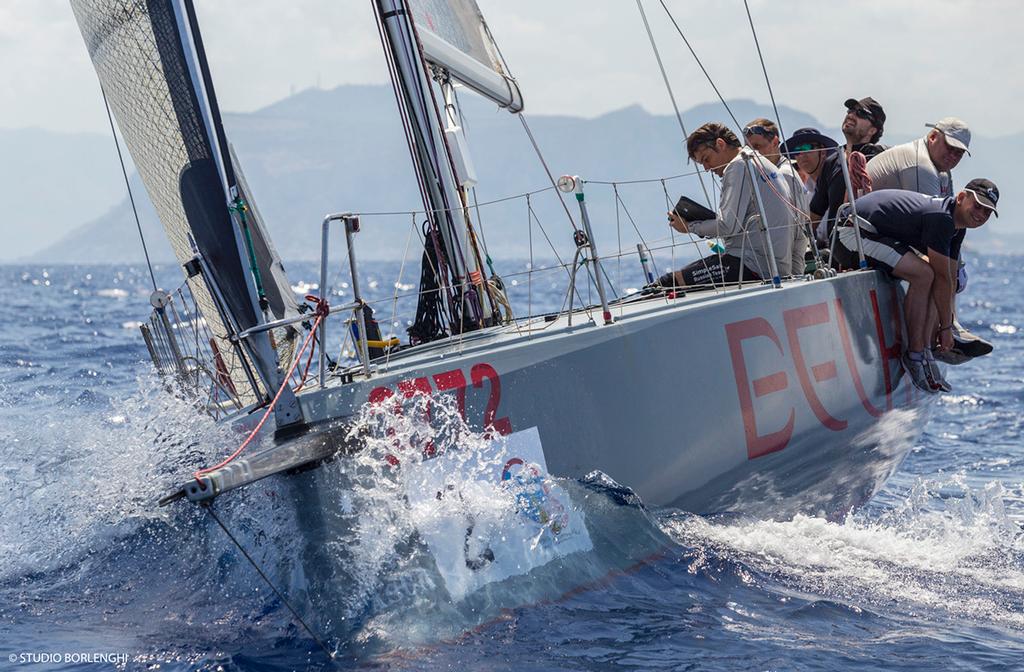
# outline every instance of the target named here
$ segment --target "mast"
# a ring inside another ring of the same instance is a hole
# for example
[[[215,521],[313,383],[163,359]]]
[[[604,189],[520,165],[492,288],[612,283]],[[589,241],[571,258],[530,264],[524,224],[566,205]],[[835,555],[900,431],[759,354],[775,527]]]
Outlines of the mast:
[[[422,0],[376,0],[375,7],[411,154],[427,215],[428,225],[420,303],[414,337],[427,341],[447,335],[424,317],[429,326],[421,328],[421,317],[438,312],[426,303],[437,300],[438,293],[445,292],[448,326],[453,334],[493,324],[493,299],[484,277],[482,258],[470,216],[467,193],[476,181],[453,99],[453,78],[515,113],[524,108],[516,81],[507,76],[474,0],[451,0],[427,3]],[[435,80],[443,98],[443,114],[435,95]],[[427,286],[432,273],[437,282],[437,293]]]
[[[385,46],[392,62],[401,110],[408,130],[408,139],[428,221],[429,236],[436,239],[426,241],[427,245],[441,243],[443,250],[435,250],[437,283],[448,304],[449,328],[454,332],[462,331],[464,308],[468,308],[471,318],[474,304],[460,300],[466,293],[467,271],[463,252],[466,248],[464,235],[460,237],[453,210],[458,199],[452,172],[446,164],[447,152],[440,130],[441,124],[436,115],[431,82],[420,54],[411,18],[404,0],[377,0],[378,15],[386,38]],[[446,286],[442,266],[446,266],[451,275]]]

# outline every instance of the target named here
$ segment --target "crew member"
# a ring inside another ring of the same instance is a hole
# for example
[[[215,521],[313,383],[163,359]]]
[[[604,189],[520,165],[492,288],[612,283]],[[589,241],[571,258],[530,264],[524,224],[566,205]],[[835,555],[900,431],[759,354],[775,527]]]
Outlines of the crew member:
[[[904,190],[879,190],[870,193],[856,200],[858,223],[846,222],[840,229],[837,253],[856,260],[858,227],[865,257],[870,267],[882,269],[909,283],[904,305],[910,349],[902,355],[902,363],[915,385],[928,392],[950,391],[951,387],[943,378],[929,348],[927,328],[930,308],[937,310],[939,351],[949,351],[953,346],[953,299],[957,269],[956,262],[967,229],[980,227],[995,213],[999,195],[996,185],[987,179],[980,178],[970,181],[956,197],[939,198]]]
[[[687,221],[674,211],[668,213],[671,227],[682,233],[691,233],[707,238],[721,238],[725,246],[723,253],[696,260],[679,270],[663,275],[657,282],[665,287],[703,285],[771,277],[769,259],[769,239],[779,275],[788,275],[791,267],[792,234],[788,225],[789,217],[784,199],[793,200],[776,166],[751,149],[742,149],[737,136],[724,124],[713,122],[699,127],[687,139],[687,150],[690,158],[707,170],[721,177],[721,194],[717,218],[700,221]],[[768,221],[762,225],[746,164],[747,159],[752,163]]]

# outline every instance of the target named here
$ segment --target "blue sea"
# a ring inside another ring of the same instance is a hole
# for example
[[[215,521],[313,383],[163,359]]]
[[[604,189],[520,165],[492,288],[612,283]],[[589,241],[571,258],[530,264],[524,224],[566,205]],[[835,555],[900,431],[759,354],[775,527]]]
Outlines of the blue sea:
[[[192,471],[233,450],[238,438],[166,391],[153,373],[137,325],[149,312],[150,279],[145,267],[0,265],[0,670],[859,670],[1024,670],[1024,295],[1018,285],[1024,256],[976,255],[970,258],[971,283],[959,301],[962,323],[995,345],[994,354],[947,371],[955,391],[934,403],[919,440],[896,475],[868,505],[839,521],[805,516],[785,521],[696,516],[680,510],[648,510],[626,493],[562,481],[560,486],[579,494],[590,521],[606,521],[595,558],[580,557],[577,589],[535,599],[537,585],[509,580],[503,589],[527,603],[475,621],[432,601],[407,540],[409,527],[396,508],[363,526],[360,546],[343,549],[361,569],[355,599],[350,595],[306,595],[289,512],[274,478],[217,502],[221,516],[315,634],[309,634],[209,516],[191,504],[155,505]],[[561,304],[564,277],[527,283],[522,263],[500,266],[517,306],[556,310]],[[390,293],[397,264],[366,264],[370,292]],[[601,563],[620,549],[653,545],[657,551],[625,566]],[[288,271],[300,292],[317,281],[314,264],[293,264]],[[167,264],[156,270],[163,287],[179,285],[178,269]],[[415,283],[419,268],[406,267],[403,283]],[[329,661],[316,639],[338,654]],[[400,331],[403,320],[395,313],[390,325]]]

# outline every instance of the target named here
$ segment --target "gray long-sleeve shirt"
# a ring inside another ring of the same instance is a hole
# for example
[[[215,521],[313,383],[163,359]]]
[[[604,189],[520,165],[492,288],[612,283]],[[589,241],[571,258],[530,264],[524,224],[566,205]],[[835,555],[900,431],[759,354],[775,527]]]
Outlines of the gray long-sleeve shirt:
[[[754,170],[766,214],[768,230],[779,274],[785,276],[791,273],[794,236],[792,227],[794,214],[783,199],[794,202],[791,192],[777,167],[758,153],[745,147],[725,168],[721,181],[721,195],[717,219],[690,222],[688,227],[691,232],[706,238],[719,237],[724,241],[727,254],[740,258],[747,268],[758,273],[763,278],[771,278],[766,239],[758,218],[759,212],[745,163],[745,156],[749,155],[762,170]]]

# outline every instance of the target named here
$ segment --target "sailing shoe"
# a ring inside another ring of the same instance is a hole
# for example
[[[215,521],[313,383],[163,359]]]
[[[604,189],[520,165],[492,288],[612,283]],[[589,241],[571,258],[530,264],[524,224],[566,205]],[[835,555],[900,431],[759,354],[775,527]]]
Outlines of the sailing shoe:
[[[930,394],[934,394],[938,392],[938,388],[932,386],[927,370],[926,361],[922,360],[910,360],[909,353],[904,352],[901,357],[901,362],[904,369],[910,377],[913,384],[918,388]]]
[[[954,344],[951,350],[943,352],[935,350],[934,354],[935,358],[947,364],[958,365],[976,357],[988,355],[993,351],[993,345],[987,341],[972,333],[962,326],[958,321],[954,319],[953,326],[953,332]]]
[[[926,374],[930,383],[935,390],[947,393],[952,392],[952,386],[945,379],[940,368],[935,360],[929,356],[931,354],[926,351],[924,361]]]

